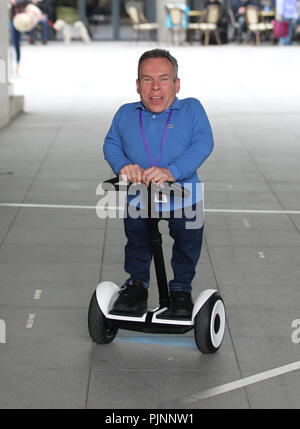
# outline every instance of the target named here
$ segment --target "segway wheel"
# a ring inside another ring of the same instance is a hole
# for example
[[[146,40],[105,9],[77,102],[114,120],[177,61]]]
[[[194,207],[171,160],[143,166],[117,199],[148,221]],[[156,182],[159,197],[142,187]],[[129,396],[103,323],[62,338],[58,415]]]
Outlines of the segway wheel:
[[[118,329],[112,322],[105,317],[100,308],[96,297],[96,293],[95,291],[92,297],[89,308],[88,317],[88,326],[90,335],[93,341],[94,341],[98,344],[107,344],[113,341],[117,333]]]
[[[210,297],[196,315],[194,321],[194,334],[196,345],[201,352],[205,354],[211,354],[216,352],[220,347],[224,336],[225,326],[225,309],[223,301],[220,295],[216,292]]]

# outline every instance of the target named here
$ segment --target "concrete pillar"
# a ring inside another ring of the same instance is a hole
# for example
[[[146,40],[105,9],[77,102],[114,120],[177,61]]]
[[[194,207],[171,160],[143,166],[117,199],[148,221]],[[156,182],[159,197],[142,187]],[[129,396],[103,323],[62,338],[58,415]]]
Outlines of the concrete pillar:
[[[120,38],[120,0],[112,0],[112,15],[113,35],[113,40],[119,40]]]
[[[186,0],[156,0],[156,21],[158,22],[159,26],[157,34],[157,38],[158,42],[165,43],[169,41],[168,32],[166,24],[166,20],[165,7],[168,3],[182,3],[186,4]]]
[[[8,69],[7,65],[8,57],[8,4],[7,0],[0,0],[0,127],[2,127],[8,123],[9,119],[9,104],[8,81]]]
[[[80,19],[84,22],[86,22],[86,0],[79,0],[78,3],[78,11]]]
[[[8,50],[9,44],[9,13],[7,0],[0,0],[0,128],[6,125],[9,121],[23,110],[24,104],[24,96],[13,96],[13,88],[12,84],[9,84]]]
[[[155,22],[156,20],[156,0],[146,0],[146,16],[148,21],[151,22]]]

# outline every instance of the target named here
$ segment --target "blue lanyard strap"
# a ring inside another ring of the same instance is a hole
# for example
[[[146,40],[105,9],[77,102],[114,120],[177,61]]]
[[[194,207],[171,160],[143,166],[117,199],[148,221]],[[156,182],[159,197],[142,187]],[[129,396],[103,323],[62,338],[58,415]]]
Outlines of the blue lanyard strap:
[[[143,139],[144,143],[151,166],[154,166],[154,165],[146,138],[144,132],[142,122],[142,109],[140,109],[140,113],[139,118],[141,134]],[[160,152],[157,159],[155,166],[157,166],[159,165],[160,160],[165,143],[167,134],[168,127],[172,114],[172,110],[170,110],[168,116],[165,127],[164,132],[161,148]]]

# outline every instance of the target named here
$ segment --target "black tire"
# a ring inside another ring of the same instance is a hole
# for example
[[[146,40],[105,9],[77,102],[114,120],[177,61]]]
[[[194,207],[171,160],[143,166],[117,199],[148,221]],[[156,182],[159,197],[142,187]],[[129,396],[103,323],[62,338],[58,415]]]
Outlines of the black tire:
[[[216,352],[220,347],[223,339],[225,328],[225,312],[224,303],[220,295],[216,291],[200,309],[194,319],[194,336],[197,347],[203,354],[211,354]]]
[[[88,317],[88,326],[90,335],[93,341],[94,341],[98,344],[107,344],[113,341],[117,333],[118,329],[112,322],[105,317],[100,308],[96,297],[96,293],[95,291],[92,297],[89,308]]]

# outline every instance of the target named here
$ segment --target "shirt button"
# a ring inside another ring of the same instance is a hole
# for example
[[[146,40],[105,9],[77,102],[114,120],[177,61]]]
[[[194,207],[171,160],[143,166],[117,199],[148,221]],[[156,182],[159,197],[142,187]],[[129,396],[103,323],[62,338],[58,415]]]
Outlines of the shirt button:
[[[152,116],[154,120],[156,117],[155,115]]]

